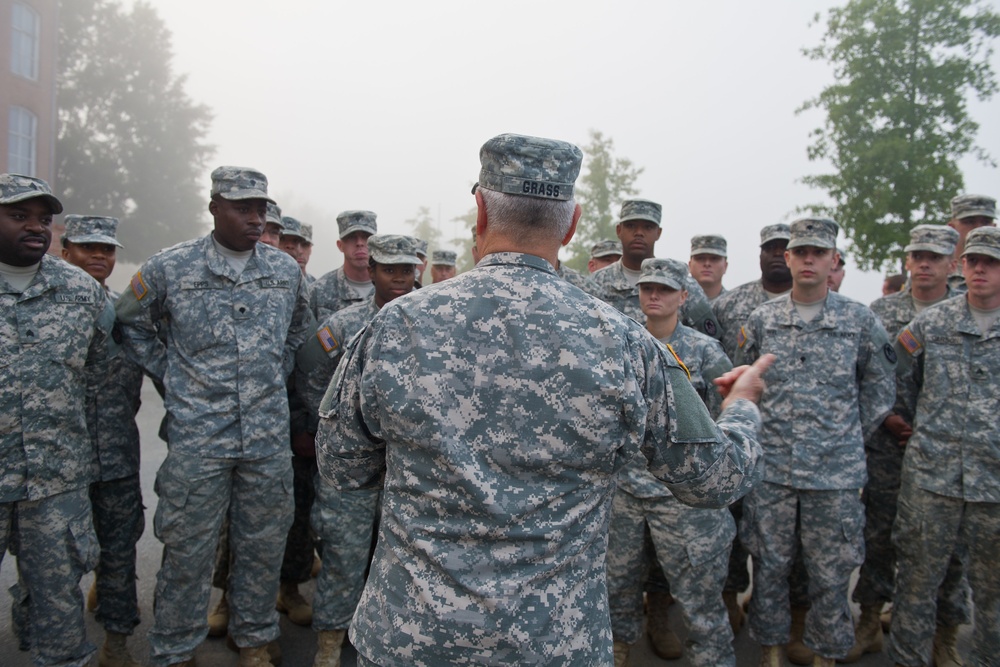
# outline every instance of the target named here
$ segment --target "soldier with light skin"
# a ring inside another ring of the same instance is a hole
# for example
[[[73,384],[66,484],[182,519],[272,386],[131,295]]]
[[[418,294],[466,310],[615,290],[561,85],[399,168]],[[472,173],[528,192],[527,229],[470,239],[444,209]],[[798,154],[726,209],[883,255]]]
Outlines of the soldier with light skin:
[[[837,249],[837,261],[827,277],[827,284],[830,290],[835,292],[839,292],[846,273],[845,255],[844,251]]]
[[[431,269],[432,283],[442,282],[451,278],[455,277],[457,256],[453,251],[436,250],[432,252]]]
[[[280,238],[283,228],[281,221],[281,209],[275,203],[267,202],[267,209],[265,217],[265,224],[260,237],[259,242],[263,243],[279,249]]]
[[[712,301],[725,291],[722,284],[722,280],[728,268],[726,239],[717,235],[702,235],[691,238],[691,253],[689,263],[689,270],[691,274],[704,290],[707,298]]]
[[[618,261],[621,257],[621,243],[617,240],[602,240],[594,245],[591,250],[591,255],[588,261],[588,270],[591,274]]]
[[[963,194],[953,198],[951,202],[951,218],[947,224],[958,232],[960,236],[954,255],[957,267],[949,277],[949,283],[953,288],[964,289],[964,278],[961,265],[961,259],[966,239],[969,233],[978,228],[989,226],[996,226],[996,199],[990,196],[975,194]]]

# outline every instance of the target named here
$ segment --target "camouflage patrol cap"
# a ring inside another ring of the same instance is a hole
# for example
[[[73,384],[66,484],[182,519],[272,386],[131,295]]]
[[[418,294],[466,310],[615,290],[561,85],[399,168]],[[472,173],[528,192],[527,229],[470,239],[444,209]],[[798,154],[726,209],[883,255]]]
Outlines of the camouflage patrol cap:
[[[925,251],[948,256],[952,255],[960,238],[958,231],[946,225],[933,225],[928,224],[914,226],[910,231],[910,243],[904,248],[904,252]]]
[[[301,226],[301,236],[305,241],[311,245],[313,244],[313,228],[312,224],[302,223]]]
[[[996,199],[985,195],[968,194],[964,194],[955,197],[951,200],[952,218],[957,220],[958,219],[977,216],[983,216],[996,219]]]
[[[5,173],[0,175],[0,205],[8,205],[34,198],[43,198],[49,205],[53,214],[63,213],[62,203],[53,195],[48,183],[41,179],[29,176]]]
[[[600,241],[592,246],[590,257],[592,259],[614,255],[621,256],[622,252],[621,241],[606,239]]]
[[[74,214],[65,216],[64,221],[65,231],[61,237],[63,241],[79,244],[86,243],[95,243],[123,247],[116,237],[117,228],[119,224],[119,219],[113,217],[95,216],[83,216]]]
[[[281,223],[283,227],[282,236],[293,236],[304,240],[312,245],[312,230],[311,226],[302,223],[293,217],[287,216],[282,216]],[[308,232],[305,230],[308,226]]]
[[[212,186],[211,195],[217,195],[228,200],[263,199],[269,202],[275,203],[267,194],[267,179],[264,174],[251,168],[228,166],[220,166],[211,173]]]
[[[392,234],[380,235],[376,234],[368,238],[369,257],[375,262],[381,264],[406,264],[419,265],[420,261],[416,254],[416,248],[413,237]]]
[[[779,223],[765,226],[761,229],[760,236],[760,245],[763,246],[772,241],[777,240],[790,240],[790,229],[788,224]]]
[[[282,215],[280,207],[275,202],[268,201],[265,219],[266,223],[276,224],[284,229],[284,225],[282,221]]]
[[[672,259],[649,258],[642,261],[640,276],[636,284],[649,283],[655,283],[664,285],[676,290],[684,289],[685,280],[688,273],[688,267],[679,261]]]
[[[366,210],[348,210],[340,213],[337,217],[337,222],[339,230],[339,238],[343,238],[356,231],[361,231],[373,235],[377,233],[376,215],[374,212]]]
[[[446,250],[436,250],[432,252],[431,265],[456,266],[457,260],[457,252]]]
[[[690,254],[692,257],[699,254],[709,254],[723,257],[727,257],[727,243],[725,238],[719,235],[698,235],[691,238],[691,249]]]
[[[502,134],[488,140],[480,150],[481,169],[478,182],[473,188],[473,192],[479,187],[507,194],[565,201],[572,199],[575,181],[579,173],[582,161],[582,152],[576,145],[557,140],[513,134]]]
[[[417,255],[422,259],[426,259],[428,256],[428,242],[419,238],[413,237],[415,242],[416,250]]]
[[[788,244],[788,249],[805,246],[836,249],[836,238],[840,228],[835,221],[827,218],[810,218],[798,219],[790,224],[790,240]]]
[[[662,207],[659,203],[644,199],[630,199],[622,202],[618,224],[631,220],[646,220],[655,223],[658,227],[661,223]]]
[[[996,259],[1000,259],[1000,228],[989,226],[978,228],[969,233],[966,239],[962,257],[972,254],[978,254],[990,256]]]

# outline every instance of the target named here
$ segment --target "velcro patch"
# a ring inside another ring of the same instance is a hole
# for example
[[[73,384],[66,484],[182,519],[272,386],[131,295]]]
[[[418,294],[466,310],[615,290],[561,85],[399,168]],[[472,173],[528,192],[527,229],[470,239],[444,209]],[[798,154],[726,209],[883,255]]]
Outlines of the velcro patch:
[[[144,283],[140,270],[131,278],[131,287],[136,298],[140,300],[148,294],[148,289]]]
[[[325,352],[329,353],[337,349],[340,345],[333,335],[329,327],[322,327],[316,334],[319,341]]]
[[[747,339],[745,332],[744,327],[741,326],[737,336],[737,340],[738,346],[741,350],[744,345]]]
[[[902,331],[898,336],[898,340],[903,347],[911,356],[917,352],[921,347],[920,342],[916,339],[908,328]]]
[[[689,380],[691,379],[691,375],[689,370],[674,349],[670,344],[666,344],[667,349],[669,350],[679,365],[685,372]]]

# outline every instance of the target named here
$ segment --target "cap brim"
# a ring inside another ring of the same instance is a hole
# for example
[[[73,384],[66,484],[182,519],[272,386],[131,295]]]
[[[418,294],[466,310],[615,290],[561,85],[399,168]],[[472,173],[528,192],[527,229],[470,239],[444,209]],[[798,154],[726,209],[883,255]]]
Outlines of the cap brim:
[[[938,254],[944,256],[951,256],[954,252],[954,246],[949,251],[948,249],[938,245],[923,243],[917,243],[904,246],[904,252],[908,253],[911,252],[923,251]]]
[[[592,259],[607,257],[611,256],[620,257],[623,253],[620,251],[606,251],[598,253],[590,255]]]
[[[666,278],[652,277],[646,276],[648,277],[640,277],[636,284],[645,284],[643,283],[660,284],[669,287],[675,290],[679,290],[684,289],[683,286],[674,281],[672,281]]]
[[[774,241],[782,240],[788,242],[790,241],[790,236],[780,235],[776,235],[767,238],[761,241],[759,245],[763,246]]]
[[[421,264],[421,262],[417,257],[409,255],[385,255],[375,252],[371,252],[370,255],[371,259],[377,263],[382,264],[407,264],[416,266]]]
[[[257,190],[236,190],[234,191],[219,192],[218,195],[226,200],[237,201],[251,199],[260,199],[271,203],[277,205],[275,201],[269,197],[263,191]]]
[[[72,237],[64,236],[64,239],[68,242],[76,244],[93,243],[108,245],[112,245],[121,248],[125,247],[115,239],[109,236],[101,234],[90,234],[88,235],[81,235]]]
[[[985,209],[974,209],[966,211],[955,217],[959,220],[970,217],[988,217],[996,220],[996,211]]]
[[[342,239],[351,234],[355,232],[360,231],[367,233],[370,235],[374,235],[377,232],[374,232],[368,227],[361,225],[353,225],[340,232],[339,238]]]
[[[727,259],[727,253],[723,251],[713,248],[696,248],[692,249],[690,254],[693,258],[693,256],[703,254],[719,256]]]
[[[808,237],[790,240],[787,246],[788,249],[799,247],[812,247],[836,250],[835,242],[831,242],[817,237]]]
[[[1000,259],[1000,248],[992,246],[975,245],[971,246],[967,246],[963,252],[962,257],[972,254],[985,255],[996,259]]]
[[[657,226],[661,226],[661,221],[649,216],[639,214],[635,214],[619,219],[617,224],[621,224],[628,221],[637,220],[648,221],[653,223],[657,225]]]
[[[35,198],[42,198],[46,200],[52,210],[52,214],[61,214],[64,209],[62,204],[58,198],[51,194],[34,191],[28,191],[19,193],[1,201],[0,204],[5,205],[10,205]]]

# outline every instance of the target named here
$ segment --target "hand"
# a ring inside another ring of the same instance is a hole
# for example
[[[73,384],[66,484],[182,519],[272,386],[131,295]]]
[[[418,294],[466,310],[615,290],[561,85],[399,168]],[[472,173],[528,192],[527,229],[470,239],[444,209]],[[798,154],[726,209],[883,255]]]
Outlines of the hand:
[[[744,365],[735,368],[713,381],[725,399],[722,405],[724,411],[733,400],[746,399],[758,404],[765,387],[765,383],[762,376],[776,359],[776,355],[768,353],[762,356],[751,366]]]
[[[912,434],[912,426],[908,424],[904,418],[896,414],[891,414],[883,421],[882,426],[888,430],[896,440],[899,447],[905,447]]]
[[[316,454],[315,445],[315,433],[309,433],[303,432],[292,435],[291,446],[294,454],[308,458],[315,458]]]

